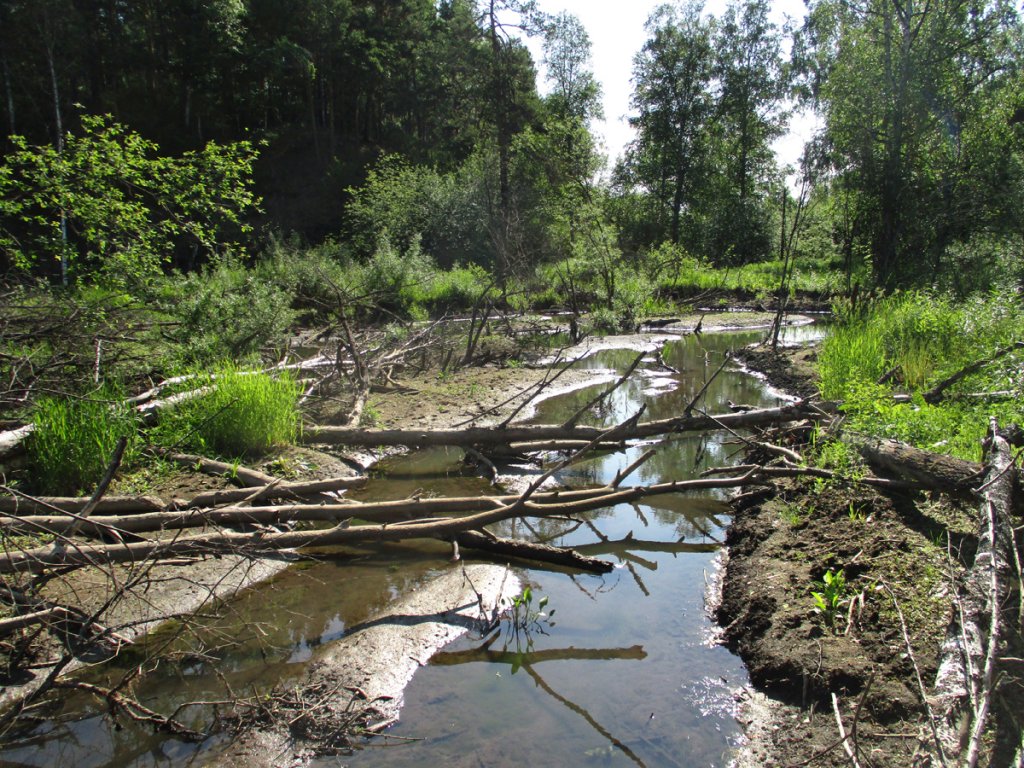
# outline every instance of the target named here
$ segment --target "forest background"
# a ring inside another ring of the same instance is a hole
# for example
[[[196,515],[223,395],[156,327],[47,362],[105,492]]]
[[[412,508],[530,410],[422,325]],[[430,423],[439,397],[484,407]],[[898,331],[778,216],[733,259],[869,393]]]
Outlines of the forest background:
[[[591,129],[602,108],[587,32],[571,14],[547,15],[523,0],[344,0],[123,2],[119,0],[8,0],[0,5],[0,75],[5,139],[0,140],[0,272],[16,291],[65,286],[60,301],[87,300],[94,290],[163,314],[162,336],[177,344],[165,369],[245,357],[282,340],[290,327],[329,303],[366,318],[414,319],[472,307],[493,286],[508,307],[588,311],[594,329],[624,329],[717,287],[754,301],[797,290],[823,298],[859,290],[921,288],[965,296],[1016,287],[1021,281],[1022,146],[1024,122],[1021,16],[1007,0],[810,2],[803,24],[775,25],[768,0],[735,0],[716,18],[696,2],[661,5],[646,23],[647,41],[633,59],[632,142],[610,168]],[[772,148],[796,108],[816,115],[820,130],[806,148],[799,169],[780,168]],[[546,78],[542,97],[526,39],[541,40]],[[5,406],[25,405],[27,388],[13,385]]]

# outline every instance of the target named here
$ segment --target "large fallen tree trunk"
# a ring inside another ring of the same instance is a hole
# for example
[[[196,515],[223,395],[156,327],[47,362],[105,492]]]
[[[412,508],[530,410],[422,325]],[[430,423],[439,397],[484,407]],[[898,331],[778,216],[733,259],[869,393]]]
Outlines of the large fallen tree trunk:
[[[1014,500],[1014,465],[1008,442],[999,436],[993,422],[989,459],[980,491],[978,548],[974,563],[967,573],[957,598],[957,608],[943,644],[935,686],[936,720],[936,748],[943,763],[950,758],[969,768],[977,765],[993,698],[1003,625],[1001,613],[1009,593],[1013,570],[1015,544],[1011,524],[1011,511]]]
[[[479,446],[573,440],[591,442],[607,434],[607,428],[571,425],[538,425],[497,428],[478,427],[446,430],[404,430],[360,429],[326,426],[309,426],[304,429],[302,440],[307,443],[324,443],[366,447],[381,446]],[[714,415],[687,416],[623,425],[614,433],[614,440],[640,439],[675,433],[743,429],[820,416],[822,412],[813,404],[803,401],[780,407]]]
[[[985,469],[980,464],[923,450],[895,440],[852,436],[843,437],[854,446],[869,464],[880,470],[920,484],[929,489],[958,494],[970,494],[980,482]]]

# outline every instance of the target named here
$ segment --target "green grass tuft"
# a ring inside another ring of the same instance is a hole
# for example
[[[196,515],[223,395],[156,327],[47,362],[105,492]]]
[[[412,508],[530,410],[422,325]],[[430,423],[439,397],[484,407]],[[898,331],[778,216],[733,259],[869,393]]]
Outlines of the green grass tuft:
[[[127,463],[138,444],[136,418],[129,408],[98,399],[69,399],[43,398],[37,404],[33,419],[35,428],[28,442],[28,446],[33,484],[39,492],[55,495],[74,495],[91,490],[100,480],[109,463],[119,438],[125,436],[130,438],[123,463]]]
[[[261,373],[250,373],[228,369],[219,372],[209,392],[197,398],[183,402],[165,419],[156,432],[156,439],[162,444],[230,457],[254,456],[264,454],[274,447],[294,442],[298,438],[300,419],[297,403],[301,387],[287,373],[276,377]]]

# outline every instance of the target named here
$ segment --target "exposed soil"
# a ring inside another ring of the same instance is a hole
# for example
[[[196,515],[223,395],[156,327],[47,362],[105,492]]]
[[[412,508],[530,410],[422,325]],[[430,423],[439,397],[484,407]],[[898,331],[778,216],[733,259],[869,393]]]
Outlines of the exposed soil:
[[[744,692],[744,715],[749,741],[736,761],[739,766],[851,765],[841,742],[832,699],[835,694],[846,732],[856,723],[858,759],[861,765],[900,767],[931,764],[920,747],[932,739],[918,677],[929,690],[936,677],[938,654],[953,613],[953,585],[976,548],[977,513],[973,504],[935,495],[887,495],[868,489],[835,483],[789,481],[734,501],[734,520],[727,537],[728,555],[718,615],[727,645],[742,656],[758,692]],[[776,352],[746,351],[745,363],[760,370],[773,385],[806,396],[813,393],[813,349]],[[842,608],[834,618],[815,611],[812,591],[822,591],[822,578],[830,570],[845,574]],[[987,754],[981,764],[1000,764]]]
[[[736,351],[736,358],[755,374],[765,377],[772,386],[785,392],[802,398],[811,397],[817,393],[817,374],[815,366],[817,359],[817,348],[800,346],[776,351],[765,348],[747,348]]]

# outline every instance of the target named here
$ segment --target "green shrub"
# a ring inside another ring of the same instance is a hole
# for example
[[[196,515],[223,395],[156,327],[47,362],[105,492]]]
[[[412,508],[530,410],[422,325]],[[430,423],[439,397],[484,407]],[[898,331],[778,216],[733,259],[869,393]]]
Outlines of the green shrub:
[[[385,233],[381,235],[378,246],[372,257],[362,268],[360,282],[362,293],[375,307],[400,316],[420,319],[427,314],[420,302],[437,273],[437,269],[431,257],[422,251],[417,237],[403,253],[393,246]]]
[[[239,263],[223,262],[211,268],[185,276],[174,275],[164,281],[157,298],[158,304],[176,323],[168,328],[167,335],[178,345],[176,354],[180,363],[186,365],[209,365],[223,359],[241,359],[253,355],[269,344],[280,343],[295,316],[291,306],[291,296]]]
[[[33,421],[35,426],[27,445],[34,485],[41,492],[57,495],[71,495],[91,491],[100,480],[112,457],[116,444],[121,437],[129,437],[129,448],[122,461],[129,461],[137,445],[137,423],[133,412],[128,408],[100,399],[69,399],[43,398],[36,405]]]
[[[338,307],[339,292],[343,295],[353,292],[351,284],[357,275],[348,246],[330,239],[315,246],[305,246],[295,237],[285,239],[273,236],[263,256],[255,265],[254,274],[260,279],[275,286],[284,294],[290,297],[292,306],[299,309],[312,309],[315,314],[330,313]]]
[[[274,447],[294,442],[299,433],[300,419],[297,403],[300,392],[300,385],[287,373],[274,377],[264,373],[251,373],[230,369],[218,373],[208,393],[182,403],[162,420],[154,436],[161,444],[232,457],[261,455]]]

